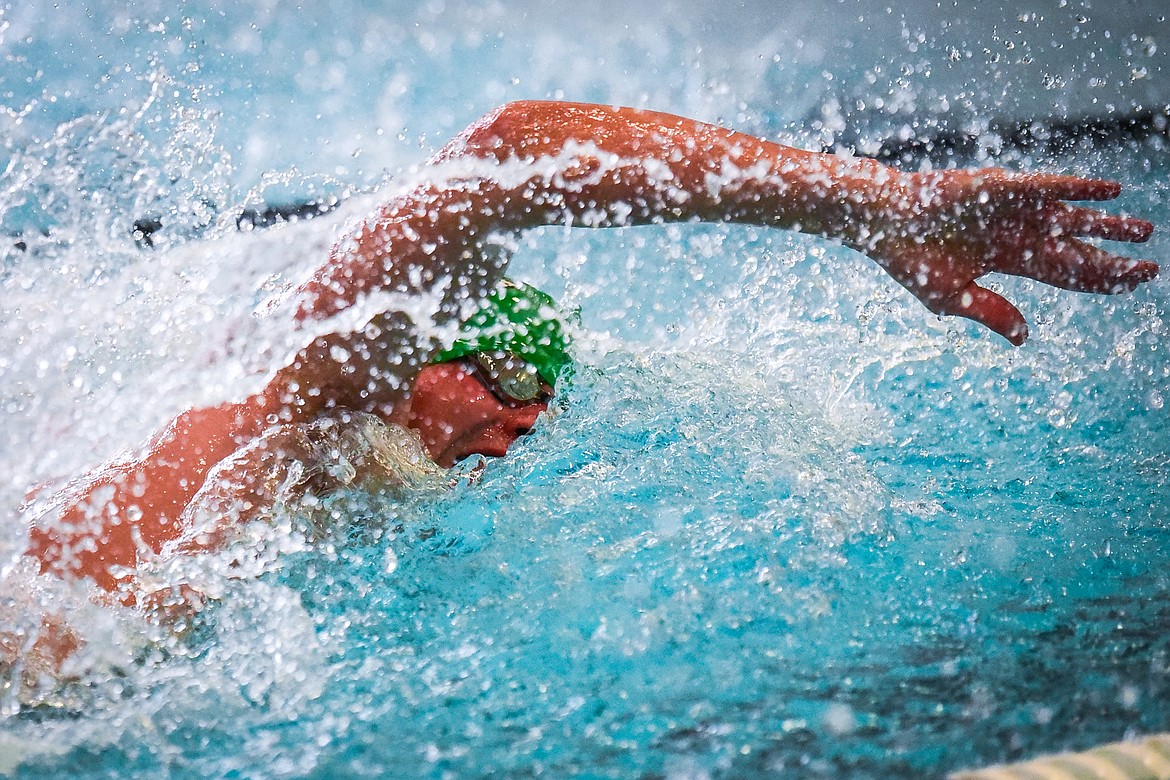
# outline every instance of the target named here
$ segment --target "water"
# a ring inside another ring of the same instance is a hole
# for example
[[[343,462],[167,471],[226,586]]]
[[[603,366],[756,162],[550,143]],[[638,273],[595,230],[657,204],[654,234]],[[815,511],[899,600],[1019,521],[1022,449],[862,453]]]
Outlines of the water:
[[[257,579],[233,581],[205,621],[180,642],[147,639],[131,616],[73,605],[99,657],[59,704],[0,714],[0,772],[21,776],[723,776],[878,777],[923,775],[1170,728],[1168,583],[1166,281],[1118,299],[1068,295],[1010,279],[1001,282],[1034,325],[1028,347],[1016,351],[965,323],[931,317],[858,256],[808,238],[741,228],[687,226],[598,232],[542,230],[524,239],[511,270],[581,310],[580,369],[554,415],[509,458],[489,463],[479,481],[391,505],[353,495],[341,528]],[[372,192],[499,100],[547,95],[654,106],[812,145],[834,141],[839,117],[864,144],[906,122],[920,127],[1092,110],[1098,94],[1134,111],[1165,95],[1163,22],[1140,7],[1112,20],[1080,7],[992,24],[971,12],[944,26],[930,8],[901,12],[844,3],[825,12],[842,23],[818,37],[795,8],[760,21],[755,7],[720,27],[714,6],[615,24],[605,20],[501,6],[297,10],[275,3],[246,6],[6,7],[0,21],[4,138],[2,347],[4,561],[22,548],[18,508],[29,485],[65,479],[136,443],[181,408],[247,393],[282,346],[279,332],[252,312],[319,263],[342,226],[378,198]],[[1161,231],[1136,256],[1166,257],[1170,160],[1157,138],[1108,150],[1086,141],[1062,157],[1005,149],[992,161],[1118,177],[1129,185],[1118,206],[1156,221]],[[309,222],[240,234],[234,218],[245,208],[310,199],[351,204]],[[69,597],[46,585],[19,618]],[[149,248],[132,236],[135,221],[160,220]],[[833,54],[836,39],[853,40],[848,62]],[[874,113],[872,95],[901,102]]]

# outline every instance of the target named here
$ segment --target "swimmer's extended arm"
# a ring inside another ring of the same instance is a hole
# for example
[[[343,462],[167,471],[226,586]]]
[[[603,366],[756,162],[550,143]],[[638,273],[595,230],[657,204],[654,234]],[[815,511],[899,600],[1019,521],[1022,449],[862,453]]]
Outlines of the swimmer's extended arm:
[[[632,109],[554,102],[519,102],[502,107],[468,128],[431,160],[438,174],[432,182],[388,203],[356,233],[339,243],[332,257],[303,288],[299,317],[320,317],[341,310],[374,289],[420,290],[447,279],[456,290],[494,278],[503,269],[479,248],[490,234],[556,223],[598,227],[684,221],[735,222],[794,229],[835,238],[873,258],[933,312],[971,317],[1018,345],[1026,338],[1026,324],[1015,306],[974,282],[992,271],[1020,275],[1072,290],[1108,293],[1129,290],[1157,274],[1157,264],[1118,257],[1080,240],[1085,237],[1145,241],[1154,227],[1146,221],[1067,205],[1064,200],[1103,200],[1115,197],[1121,188],[1115,183],[1044,174],[1015,174],[997,170],[902,173],[872,160],[811,153],[673,115]]]

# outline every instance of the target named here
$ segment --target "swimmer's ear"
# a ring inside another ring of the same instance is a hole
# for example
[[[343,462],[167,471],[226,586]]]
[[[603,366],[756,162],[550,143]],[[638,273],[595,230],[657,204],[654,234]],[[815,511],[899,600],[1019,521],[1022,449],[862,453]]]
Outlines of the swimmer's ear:
[[[1002,336],[1015,346],[1022,346],[1028,335],[1027,323],[1018,309],[1003,297],[972,282],[952,297],[932,307],[939,313],[960,316],[976,321]]]

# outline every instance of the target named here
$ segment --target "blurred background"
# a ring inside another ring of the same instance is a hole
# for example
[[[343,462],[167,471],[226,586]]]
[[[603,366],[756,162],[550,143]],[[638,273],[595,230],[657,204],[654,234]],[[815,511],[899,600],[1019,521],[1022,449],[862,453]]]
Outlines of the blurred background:
[[[1164,113],[1170,97],[1167,7],[1156,0],[1093,3],[1075,0],[901,2],[847,0],[807,3],[773,1],[632,3],[444,2],[170,2],[101,3],[35,0],[1,8],[0,157],[51,138],[67,120],[95,112],[136,111],[155,89],[157,101],[212,123],[221,157],[192,165],[230,164],[223,182],[248,189],[269,173],[290,171],[354,183],[378,180],[384,172],[417,162],[468,122],[500,102],[520,98],[558,98],[648,106],[774,135],[787,133],[806,145],[844,143],[873,154],[889,138],[922,137],[940,129],[976,131],[996,122],[1105,120]]]

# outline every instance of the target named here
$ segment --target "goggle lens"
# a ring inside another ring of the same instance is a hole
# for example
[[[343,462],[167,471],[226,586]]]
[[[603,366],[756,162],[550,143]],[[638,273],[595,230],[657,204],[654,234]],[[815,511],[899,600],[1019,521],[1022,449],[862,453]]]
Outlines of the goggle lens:
[[[502,401],[529,402],[549,399],[551,394],[541,379],[535,367],[530,363],[510,353],[493,354],[480,352],[473,355],[469,361],[481,381]]]

